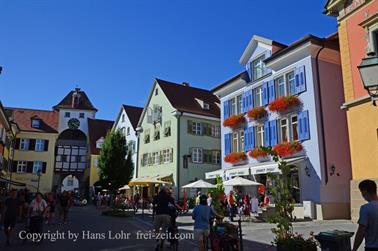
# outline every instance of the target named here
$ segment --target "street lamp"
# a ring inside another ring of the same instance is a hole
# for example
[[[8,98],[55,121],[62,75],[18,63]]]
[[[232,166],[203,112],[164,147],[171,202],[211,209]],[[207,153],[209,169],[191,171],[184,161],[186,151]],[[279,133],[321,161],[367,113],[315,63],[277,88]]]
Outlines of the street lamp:
[[[368,54],[368,57],[364,58],[363,58],[361,63],[358,67],[364,87],[368,92],[371,97],[374,106],[376,106],[376,102],[374,101],[378,100],[378,57],[375,53],[373,54]]]
[[[42,173],[41,169],[38,169],[37,173],[38,179],[37,192],[39,192],[40,182],[40,180]]]

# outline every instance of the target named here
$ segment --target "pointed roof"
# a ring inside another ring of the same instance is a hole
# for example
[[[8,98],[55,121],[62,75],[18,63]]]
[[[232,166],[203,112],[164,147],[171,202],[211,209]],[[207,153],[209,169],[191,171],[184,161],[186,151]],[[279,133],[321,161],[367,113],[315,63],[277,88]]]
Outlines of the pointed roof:
[[[159,85],[168,99],[172,106],[179,111],[184,112],[205,116],[220,118],[220,110],[219,105],[220,101],[211,91],[194,87],[190,87],[188,83],[179,84],[160,79],[156,79],[156,81]],[[209,109],[203,109],[199,102],[196,100],[200,100],[208,104],[209,104]]]
[[[134,129],[135,130],[136,130],[138,123],[139,120],[142,114],[143,110],[143,108],[141,107],[139,107],[128,105],[123,104],[122,106],[126,113]]]
[[[97,119],[92,119],[88,118],[88,129],[90,153],[91,154],[99,155],[101,149],[97,149],[96,144],[97,140],[101,138],[101,137],[105,138],[107,132],[111,130],[113,125],[114,121],[105,120]]]
[[[75,88],[75,90],[70,91],[58,104],[53,107],[55,110],[64,109],[69,109],[86,110],[90,110],[97,111],[97,110],[93,105],[84,91],[80,90],[80,88]],[[74,95],[75,95],[78,94],[79,96],[79,101],[77,105],[73,105],[74,99]]]

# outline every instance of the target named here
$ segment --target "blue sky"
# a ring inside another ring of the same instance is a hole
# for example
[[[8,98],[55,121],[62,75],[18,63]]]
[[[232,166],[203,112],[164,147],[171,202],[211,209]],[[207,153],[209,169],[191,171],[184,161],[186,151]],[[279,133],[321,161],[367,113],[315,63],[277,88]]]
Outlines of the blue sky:
[[[325,36],[337,30],[336,19],[322,15],[324,1],[302,0],[152,0],[0,0],[0,64],[3,68],[3,72],[0,76],[0,99],[5,106],[49,109],[56,104],[72,89],[77,85],[86,91],[95,106],[99,109],[98,118],[111,119],[115,118],[122,103],[140,106],[144,105],[154,78],[160,78],[176,82],[185,81],[202,88],[210,88],[229,78],[243,70],[238,60],[253,34],[259,35],[288,44],[309,33],[319,36]]]

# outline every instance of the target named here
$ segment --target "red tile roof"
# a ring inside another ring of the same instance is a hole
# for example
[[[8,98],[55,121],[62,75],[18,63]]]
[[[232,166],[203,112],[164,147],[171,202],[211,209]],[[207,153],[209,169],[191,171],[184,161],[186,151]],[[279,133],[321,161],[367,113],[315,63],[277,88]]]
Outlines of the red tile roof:
[[[33,132],[50,133],[58,133],[58,126],[59,114],[57,111],[39,110],[35,109],[19,108],[7,108],[5,109],[11,113],[10,117],[14,120],[13,121],[17,124],[21,131]],[[32,118],[37,118],[41,120],[40,128],[35,128],[31,127],[31,122]]]
[[[131,123],[135,131],[135,128],[136,130],[140,118],[143,111],[143,108],[141,107],[132,106],[123,104],[123,108],[124,108]]]
[[[75,90],[71,91],[64,97],[62,101],[60,101],[56,106],[52,107],[57,110],[62,109],[69,109],[88,110],[92,110],[97,111],[97,110],[93,105],[84,91],[82,91],[78,88]],[[76,91],[80,96],[78,105],[76,106],[73,105],[73,96]]]
[[[179,84],[159,79],[156,79],[161,88],[174,108],[176,108],[178,111],[191,113],[199,115],[208,116],[213,117],[220,118],[220,110],[218,104],[221,102],[219,100],[211,91],[194,87],[188,86],[188,84]],[[195,100],[196,98],[204,102],[209,104],[210,108],[209,110],[203,109],[199,103]]]
[[[107,132],[111,130],[114,123],[114,121],[96,119],[92,119],[88,118],[88,127],[90,154],[100,155],[100,149],[96,148],[96,144],[97,140],[101,138],[106,136]]]

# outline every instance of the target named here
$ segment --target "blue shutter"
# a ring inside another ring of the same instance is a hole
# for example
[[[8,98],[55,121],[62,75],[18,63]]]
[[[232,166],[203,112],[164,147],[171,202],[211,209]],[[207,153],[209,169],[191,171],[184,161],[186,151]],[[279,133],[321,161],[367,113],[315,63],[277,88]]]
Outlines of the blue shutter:
[[[227,134],[225,134],[224,137],[225,153],[225,155],[227,155],[231,153],[231,134],[229,133]]]
[[[294,72],[295,74],[295,89],[294,94],[297,94],[306,91],[306,81],[305,70],[305,66],[301,66],[301,67],[296,68]]]
[[[307,111],[302,111],[304,112],[300,112],[298,116],[299,135],[299,140],[303,141],[305,140],[309,140],[310,138],[309,118],[309,112]]]
[[[277,126],[277,120],[274,120],[269,122],[270,126],[270,145],[273,146],[278,144]]]
[[[275,100],[275,88],[274,81],[273,79],[269,81],[268,84],[268,89],[269,91],[268,90],[269,96],[269,103]]]
[[[249,133],[249,128],[245,128],[244,131],[244,149],[246,153],[249,149],[250,142],[249,139],[249,135],[248,137]]]
[[[246,152],[252,150],[254,147],[254,127],[249,127],[244,130],[244,142],[245,146],[244,149]]]
[[[246,69],[248,73],[249,78],[252,80],[252,71],[251,64],[249,61],[246,65]]]
[[[224,119],[227,119],[229,116],[229,102],[230,101],[226,100],[224,102],[223,112],[224,116]]]
[[[250,127],[250,133],[249,131],[250,139],[249,138],[250,146],[250,150],[254,149],[255,147],[255,142],[254,135],[255,135],[254,131],[254,127],[252,127],[254,126]]]
[[[246,93],[247,104],[246,108],[246,112],[252,108],[253,106],[253,101],[252,88],[250,91],[249,89]]]
[[[268,84],[267,82],[263,82],[263,94],[262,103],[263,105],[267,105],[269,103],[268,90]]]
[[[270,146],[270,130],[269,121],[266,121],[264,124],[264,146]]]

